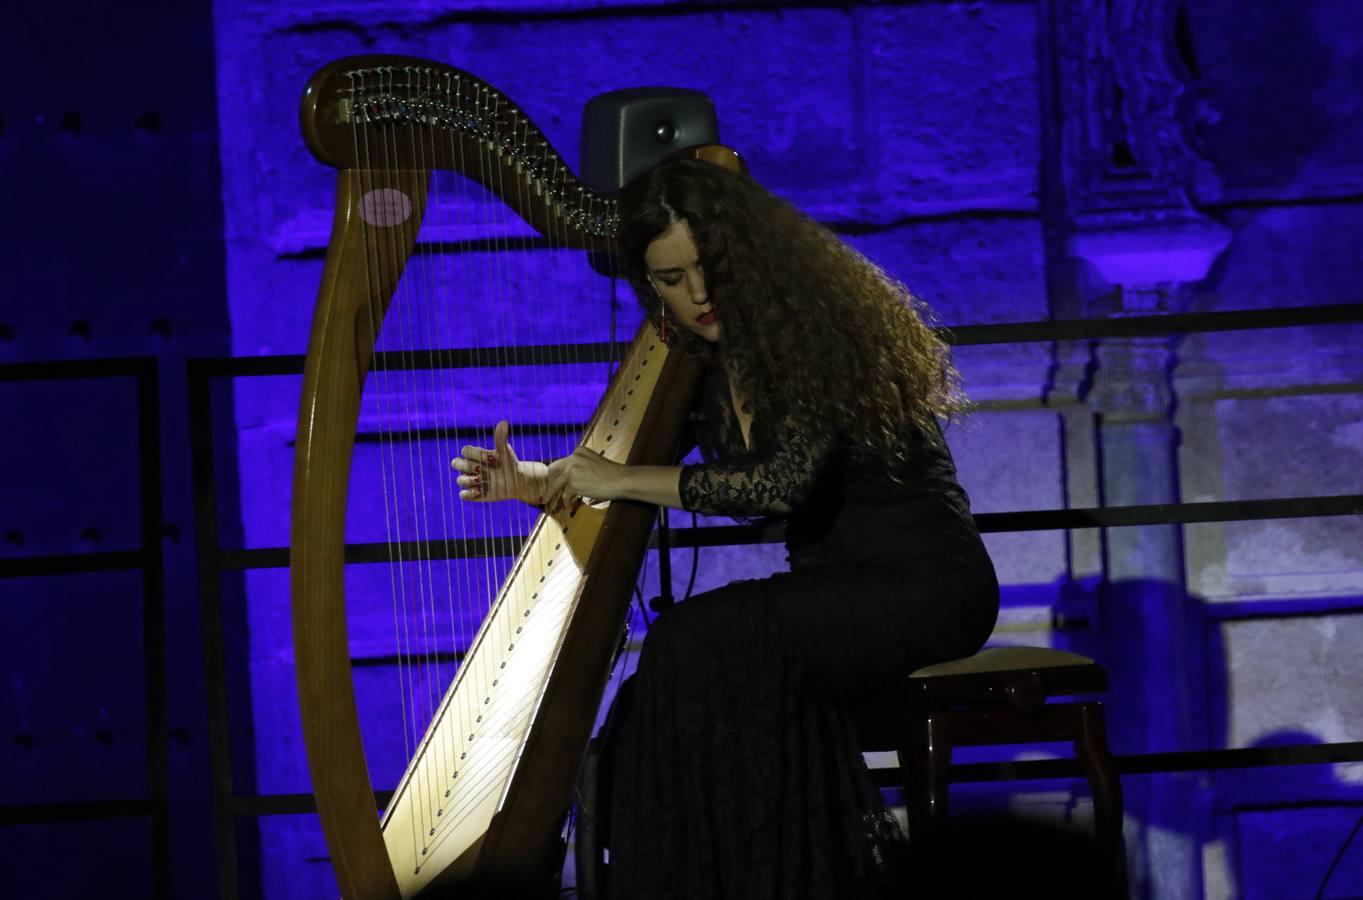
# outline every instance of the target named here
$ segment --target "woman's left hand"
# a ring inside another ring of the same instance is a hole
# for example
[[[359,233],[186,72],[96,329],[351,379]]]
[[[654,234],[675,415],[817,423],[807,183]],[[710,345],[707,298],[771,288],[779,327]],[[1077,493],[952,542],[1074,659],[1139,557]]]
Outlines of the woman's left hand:
[[[545,500],[545,509],[551,512],[569,507],[582,499],[601,501],[617,499],[620,495],[620,484],[628,467],[611,461],[596,451],[580,446],[572,455],[556,460],[549,464]]]

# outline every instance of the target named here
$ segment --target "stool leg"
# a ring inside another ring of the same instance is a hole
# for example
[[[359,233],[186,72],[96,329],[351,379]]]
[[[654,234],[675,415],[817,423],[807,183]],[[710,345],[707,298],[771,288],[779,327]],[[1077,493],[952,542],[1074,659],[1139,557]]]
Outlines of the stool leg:
[[[948,772],[952,751],[949,732],[944,716],[929,713],[914,717],[907,730],[907,740],[898,752],[904,780],[905,799],[909,820],[911,840],[916,842],[930,837],[939,831],[946,821],[948,812]]]
[[[1098,847],[1114,874],[1118,896],[1126,896],[1125,853],[1122,832],[1124,811],[1121,785],[1113,767],[1109,748],[1106,739],[1104,714],[1100,703],[1085,703],[1080,705],[1082,733],[1074,743],[1076,755],[1087,775],[1094,802],[1095,830]]]

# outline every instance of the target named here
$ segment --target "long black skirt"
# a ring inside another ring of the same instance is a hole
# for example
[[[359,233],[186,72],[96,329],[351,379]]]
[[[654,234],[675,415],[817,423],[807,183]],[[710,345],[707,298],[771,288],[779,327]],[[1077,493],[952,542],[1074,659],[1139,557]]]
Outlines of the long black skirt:
[[[723,898],[866,898],[885,896],[893,879],[886,812],[869,776],[846,710],[861,696],[925,665],[973,654],[991,633],[998,609],[998,587],[987,555],[981,545],[976,553],[957,554],[954,565],[925,570],[857,565],[800,569],[760,580],[738,582],[692,598],[661,615],[649,629],[634,678],[631,701],[619,713],[604,755],[609,789],[610,896],[616,900]]]

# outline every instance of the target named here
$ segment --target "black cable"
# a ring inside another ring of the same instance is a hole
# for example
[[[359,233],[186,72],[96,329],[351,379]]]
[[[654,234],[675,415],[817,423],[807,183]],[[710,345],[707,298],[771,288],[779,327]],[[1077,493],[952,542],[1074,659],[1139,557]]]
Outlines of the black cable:
[[[644,602],[642,592],[636,583],[634,592],[639,611],[644,620],[646,630],[652,623],[648,616],[646,606]]]
[[[565,860],[566,858],[566,846],[571,840],[575,828],[578,805],[576,801],[569,806],[562,831],[561,836],[565,849]],[[578,785],[574,784],[574,794],[577,801],[580,801],[580,791]]]
[[[596,739],[609,733],[618,710],[617,702],[620,690],[625,681],[626,655],[624,651],[628,644],[631,621],[627,619],[624,625],[620,647],[613,659],[611,677],[616,680],[615,696],[607,712]],[[599,834],[601,818],[588,814],[582,807],[582,779],[580,775],[573,787],[574,802],[571,808],[569,829],[565,837],[565,846],[580,815],[585,825],[589,826]],[[649,622],[640,584],[645,575],[647,566],[646,556],[639,577],[634,586],[635,598],[646,625]],[[561,893],[571,890],[576,894],[578,889],[563,888]]]
[[[645,554],[642,566],[634,587],[634,592],[637,604],[644,621],[645,629],[647,629],[652,623],[648,616],[646,605],[644,602],[641,588],[641,584],[646,577],[647,569],[647,554]]]
[[[1360,817],[1335,856],[1328,869],[1315,896],[1317,900],[1321,900],[1329,880],[1348,847],[1363,825],[1363,816]]]
[[[609,343],[610,347],[616,347],[617,323],[617,308],[618,304],[617,293],[618,279],[613,271],[610,280],[611,287],[610,296],[610,322]],[[613,354],[606,362],[606,382],[608,386],[615,373],[616,364],[618,360],[618,354]]]
[[[697,543],[692,546],[693,554],[691,569],[686,590],[684,594],[683,601],[688,600],[691,598],[697,574],[698,568],[699,544]],[[693,529],[697,528],[698,522],[697,512],[691,512],[691,524]]]

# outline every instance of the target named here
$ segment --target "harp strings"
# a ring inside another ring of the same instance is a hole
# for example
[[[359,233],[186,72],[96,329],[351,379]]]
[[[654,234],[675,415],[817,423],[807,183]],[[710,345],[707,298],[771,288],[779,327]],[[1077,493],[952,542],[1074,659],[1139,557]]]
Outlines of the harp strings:
[[[542,401],[553,389],[546,381],[545,359],[534,341],[525,342],[519,332],[520,320],[508,311],[524,309],[546,309],[546,300],[539,291],[546,279],[532,277],[527,280],[528,296],[514,296],[511,287],[512,262],[529,263],[535,258],[527,252],[533,247],[529,237],[513,238],[519,223],[504,203],[480,204],[480,234],[485,235],[490,251],[484,315],[479,318],[480,338],[489,339],[503,351],[496,372],[510,387],[514,373],[529,377],[531,391]],[[513,694],[513,709],[503,709],[504,695],[492,690],[498,685],[497,655],[480,653],[466,659],[469,666],[463,675],[470,688],[459,695],[462,715],[470,721],[469,741],[481,726],[485,729],[515,723],[531,697]],[[449,825],[457,825],[472,808],[476,800],[505,783],[513,757],[482,754],[465,774],[461,804],[452,809]],[[477,164],[481,179],[497,196],[507,198],[526,189],[523,181],[513,176],[509,184],[500,148],[480,141]],[[483,534],[490,535],[494,557],[503,560],[515,554],[514,537],[497,527],[499,518],[490,504],[476,504],[483,517]],[[525,626],[506,616],[497,616],[484,638],[510,653]],[[475,97],[475,109],[496,121],[503,121],[502,99],[480,87]],[[506,348],[528,345],[531,349],[528,368],[512,367]],[[513,112],[510,125],[513,141],[520,133],[522,120]],[[500,572],[489,573],[488,587],[501,581]],[[487,381],[493,373],[481,370],[478,376]],[[541,553],[540,545],[532,542],[532,550]],[[543,565],[543,558],[531,562]]]
[[[440,295],[427,298],[439,310],[445,327],[437,346],[448,348],[463,345],[479,325],[476,305],[465,297],[452,294],[457,280],[450,270],[450,260],[461,263],[463,257],[453,256],[455,247],[437,248],[437,257],[442,263]],[[447,557],[446,567],[457,572],[456,576],[447,579],[447,587],[458,594],[457,609],[453,596],[447,600],[449,641],[457,672],[468,660],[469,636],[464,629],[477,618],[475,578],[469,566],[458,566]],[[461,772],[461,742],[470,733],[472,715],[465,701],[455,703],[453,714],[458,720],[458,728],[445,731],[439,740],[440,761],[436,799],[444,801],[454,789]],[[444,455],[450,459],[458,455],[465,440],[459,427],[459,393],[451,359],[447,358],[442,368],[444,401],[436,408],[447,410],[454,439],[444,445]],[[450,501],[458,506],[457,515],[461,534],[469,534],[470,508],[457,497],[458,486],[451,486]],[[463,153],[463,145],[451,131],[445,131],[451,157],[458,153],[460,170],[467,171],[468,160]],[[460,177],[454,181],[459,188],[458,209],[467,209],[471,204],[465,181]],[[447,234],[458,235],[457,224],[450,209],[442,206]],[[482,561],[484,584],[491,582],[490,562],[485,556]],[[460,95],[463,84],[451,85],[447,79],[445,86],[447,93],[452,86]],[[488,533],[485,523],[476,529],[481,534]],[[474,510],[473,521],[483,518]],[[436,811],[443,816],[443,805]],[[462,101],[455,104],[462,109]]]
[[[424,405],[432,419],[436,445],[435,458],[428,462],[432,471],[439,470],[437,494],[441,512],[438,534],[442,540],[456,536],[453,527],[458,489],[447,461],[458,453],[459,415],[456,387],[448,355],[423,383],[430,394]],[[421,289],[414,303],[422,326],[409,344],[437,350],[437,354],[448,354],[460,338],[456,333],[465,320],[450,308],[463,299],[450,293],[453,286],[449,270],[450,248],[430,240],[431,253],[423,256]],[[420,808],[424,847],[444,819],[460,766],[455,732],[438,730],[424,751],[431,765],[419,768],[415,786]],[[465,599],[474,595],[470,580],[454,587],[459,575],[454,561],[446,554],[439,566],[445,578],[431,577],[423,615],[433,623],[438,621],[443,600],[449,635],[439,640],[446,642],[457,673],[463,646],[459,629]],[[419,720],[412,723],[415,733],[420,734],[439,708],[447,678],[438,656],[424,664],[429,701]],[[423,169],[435,168],[437,135],[435,127],[419,127],[408,120],[409,131],[427,138],[420,151],[429,154],[429,161],[419,160]],[[424,523],[433,547],[436,542],[429,516]],[[431,210],[448,215],[443,203],[433,203]],[[428,80],[419,86],[422,94],[428,94],[433,86]],[[466,713],[456,708],[462,734]],[[454,609],[454,593],[462,598],[459,614]],[[430,504],[429,490],[422,493],[422,504]],[[431,220],[438,237],[442,222]],[[417,78],[429,78],[429,73],[419,73]],[[434,654],[437,648],[430,646],[427,654]]]
[[[411,254],[403,271],[390,273],[397,283],[393,337],[399,355],[392,373],[392,395],[400,413],[392,428],[403,432],[392,441],[393,485],[400,487],[392,500],[400,526],[406,520],[408,543],[398,545],[396,579],[402,602],[399,607],[401,626],[409,650],[405,661],[399,657],[399,678],[408,695],[405,705],[412,719],[403,726],[410,734],[404,741],[416,748],[424,721],[429,720],[435,701],[432,688],[432,663],[430,554],[425,549],[431,536],[426,484],[426,423],[431,422],[429,403],[422,388],[423,374],[415,368],[415,351],[422,347],[418,314],[424,308],[421,278],[427,271],[416,244],[422,216],[412,215],[387,232],[402,244],[392,249]],[[384,170],[393,173],[401,191],[409,177],[414,183],[426,169],[414,141],[414,124],[395,121],[383,127]],[[416,772],[415,796],[420,807],[414,825],[424,832],[436,814],[427,771]],[[392,96],[398,91],[397,70],[387,69],[379,76],[388,80],[382,93]],[[415,172],[403,171],[404,155]],[[381,427],[387,428],[389,423],[381,419]]]
[[[442,500],[457,507],[448,518],[452,528],[458,520],[458,534],[468,534],[468,506],[459,500],[454,471],[448,467],[447,460],[459,455],[461,447],[459,418],[452,352],[460,332],[467,330],[470,320],[462,314],[462,304],[458,298],[441,296],[438,288],[436,293],[428,299],[439,315],[442,329],[437,346],[445,348],[443,363],[438,371],[443,376],[439,391],[443,396],[443,403],[436,404],[437,409],[446,410],[450,438],[441,443],[441,468],[451,479],[449,490],[442,492]],[[472,576],[467,567],[458,567],[447,553],[445,561],[449,644],[456,673],[462,660],[462,650],[468,643],[460,629],[461,623],[472,620],[474,590]],[[437,785],[438,799],[444,800],[452,790],[459,771],[457,735],[467,734],[467,712],[460,704],[454,711],[460,722],[456,732],[446,731],[439,743],[441,785]],[[454,283],[449,264],[451,252],[441,252],[436,255],[441,264],[439,286],[446,287]],[[443,204],[439,207],[445,218],[439,224],[450,234],[456,234],[448,206]],[[444,131],[452,157],[458,145],[451,132]],[[440,137],[435,128],[431,128],[432,151]],[[449,75],[444,75],[447,97],[451,88]],[[466,193],[461,199],[461,206],[467,203]],[[446,684],[442,671],[439,682]],[[443,533],[447,538],[453,535],[448,530]]]
[[[544,321],[526,323],[513,313],[527,309],[552,322],[575,323],[586,305],[579,284],[563,290],[562,249],[542,254],[514,212],[461,174],[431,179],[442,158],[524,210],[534,189],[529,178],[503,165],[503,150],[490,139],[472,140],[451,125],[410,115],[369,121],[360,116],[353,127],[361,204],[378,218],[364,227],[366,274],[370,283],[369,328],[391,352],[375,357],[370,387],[377,425],[380,486],[383,503],[404,760],[423,753],[430,764],[412,767],[405,802],[411,803],[412,864],[419,869],[423,853],[491,791],[503,789],[515,755],[472,754],[473,736],[501,729],[519,741],[536,694],[497,692],[498,655],[469,652],[474,640],[508,650],[549,621],[530,608],[484,622],[491,599],[517,550],[515,535],[529,524],[515,504],[463,503],[449,462],[466,442],[490,446],[492,424],[476,405],[470,416],[464,394],[508,405],[500,412],[522,426],[509,404],[518,387],[534,396],[539,428],[533,442],[524,428],[515,439],[524,458],[547,458],[572,451],[576,429],[563,403],[580,385],[586,362],[560,338],[546,349]],[[371,88],[381,95],[435,95],[460,116],[503,124],[520,153],[544,166],[533,174],[564,193],[570,177],[529,121],[489,88],[454,74],[388,69],[352,74],[352,108],[359,109]],[[549,568],[545,543],[536,541],[528,565],[547,574],[535,597],[571,589],[571,572]],[[479,557],[458,559],[426,550],[459,535],[485,538]],[[456,369],[453,349],[503,347],[494,367]],[[571,246],[569,218],[564,212],[550,215],[544,237],[555,248]],[[462,682],[444,715],[451,723],[422,744],[428,725],[446,700],[445,684]],[[437,350],[434,369],[418,369],[418,350]],[[453,199],[424,194],[428,178],[432,189],[450,181]],[[400,221],[390,205],[411,197],[411,214]],[[531,277],[513,280],[513,262],[531,265]],[[393,311],[384,328],[384,290],[393,290]],[[512,347],[528,347],[516,366],[507,354]],[[597,236],[590,242],[597,249],[614,249],[611,240]],[[472,225],[459,215],[472,210]],[[427,230],[418,246],[417,227]]]
[[[466,743],[471,741],[477,730],[477,715],[470,698],[470,690],[455,694],[450,714],[458,719],[458,729],[449,728],[437,732],[438,758],[435,765],[435,821],[426,830],[427,837],[433,837],[441,824],[449,824],[445,814],[457,811],[449,806],[455,786],[468,783]],[[468,344],[471,339],[475,346],[482,346],[487,339],[486,326],[492,320],[488,315],[488,279],[484,277],[474,284],[458,279],[473,294],[482,295],[471,302],[466,296],[453,294],[456,282],[446,272],[441,284],[443,296],[426,298],[443,311],[445,323],[452,321],[456,324],[440,336],[438,346],[449,347]],[[459,619],[452,616],[450,624],[450,642],[457,652],[471,646],[470,634],[459,627],[478,621],[482,611],[472,598],[487,592],[476,590],[473,574],[467,566],[459,587],[460,601]],[[476,657],[463,650],[461,675],[475,693],[482,690],[482,673],[476,664]],[[486,233],[484,204],[470,198],[466,180],[455,178],[460,192],[459,209],[476,208],[479,212],[478,234]],[[485,537],[493,532],[493,517],[490,510],[481,505],[472,510],[478,533]],[[445,402],[440,408],[449,407],[457,416],[459,393],[446,366]],[[499,579],[493,561],[497,555],[495,548],[493,554],[482,556],[483,584],[489,587]],[[496,380],[497,369],[477,369],[477,376],[481,384]],[[438,247],[435,257],[447,264],[451,257],[450,248]],[[468,504],[459,503],[461,523],[468,523]],[[448,457],[458,455],[461,446],[446,446]],[[483,443],[470,432],[467,442]],[[461,171],[467,171],[468,159],[460,160]],[[456,141],[457,150],[462,151],[462,143]],[[457,313],[449,308],[458,304]]]
[[[417,486],[423,534],[421,546],[435,548],[438,538],[452,537],[453,474],[441,457],[448,452],[450,433],[457,434],[458,418],[442,416],[442,400],[449,388],[441,383],[442,375],[448,381],[448,368],[438,366],[429,377],[413,377],[413,381],[427,391],[420,405],[431,420],[430,434],[435,447],[416,461],[422,474]],[[421,662],[426,705],[422,709],[421,721],[412,723],[417,730],[437,710],[445,678],[437,624],[440,618],[440,600],[443,595],[452,628],[454,618],[449,599],[452,592],[451,564],[448,553],[439,563],[431,559],[429,554],[417,576],[423,579],[422,603],[423,655]],[[438,302],[441,288],[432,264],[420,258],[419,279],[414,281],[415,300],[409,320],[415,323],[414,334],[405,341],[409,347],[448,348],[448,317],[445,304]],[[438,762],[419,795],[430,797],[424,805],[424,826],[428,834],[444,812],[444,799],[451,789],[444,783],[453,769],[448,741],[438,742],[430,749]],[[417,170],[426,173],[433,171],[436,161],[434,128],[420,128],[409,119],[406,128]],[[451,640],[448,655],[454,660],[459,645]],[[424,434],[414,443],[424,452],[427,443]],[[444,264],[446,254],[437,252],[430,258]],[[430,513],[432,491],[439,516]],[[438,204],[428,204],[428,213],[438,208]],[[422,91],[429,91],[429,83],[421,85]]]
[[[384,424],[391,419],[381,357],[376,354],[371,367],[370,392],[377,408],[380,491],[383,507],[385,541],[389,549],[388,569],[392,611],[394,655],[397,661],[404,758],[410,755],[412,742],[407,726],[413,714],[409,708],[410,689],[402,681],[407,675],[406,660],[411,649],[403,627],[406,618],[401,612],[406,600],[402,593],[403,583],[399,577],[401,528],[397,518],[396,453],[396,438]],[[377,204],[381,181],[380,165],[386,143],[382,130],[362,127],[358,117],[352,121],[352,138],[357,166],[354,172],[364,248],[364,270],[368,287],[367,322],[371,335],[378,337],[384,316],[385,286],[388,280],[385,271],[386,230],[370,220],[369,210]],[[361,71],[350,73],[352,110],[359,112],[373,74]]]

